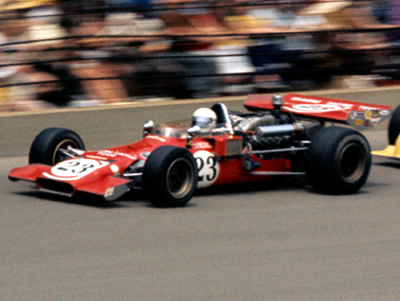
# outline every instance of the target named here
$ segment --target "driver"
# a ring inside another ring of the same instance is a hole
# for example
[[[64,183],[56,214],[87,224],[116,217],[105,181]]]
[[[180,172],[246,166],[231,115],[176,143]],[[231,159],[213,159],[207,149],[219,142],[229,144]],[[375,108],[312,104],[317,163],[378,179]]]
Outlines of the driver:
[[[203,135],[211,134],[212,130],[216,127],[217,121],[216,123],[217,119],[216,113],[212,110],[208,108],[199,108],[193,113],[192,122],[192,126],[199,126],[200,128],[200,133]]]

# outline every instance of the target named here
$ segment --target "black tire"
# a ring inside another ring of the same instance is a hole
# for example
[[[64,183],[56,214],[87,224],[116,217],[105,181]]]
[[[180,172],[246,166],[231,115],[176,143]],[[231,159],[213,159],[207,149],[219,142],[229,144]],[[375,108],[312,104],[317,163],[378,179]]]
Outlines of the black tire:
[[[306,171],[307,177],[310,183],[316,191],[323,193],[340,195],[356,193],[364,184],[368,177],[371,165],[370,147],[368,142],[362,134],[350,128],[336,127],[322,128],[314,137],[306,155]]]
[[[58,150],[65,149],[69,146],[81,150],[85,150],[84,144],[82,140],[78,134],[71,130],[63,128],[47,128],[38,134],[32,143],[30,150],[29,157],[29,163],[37,163],[49,165],[53,165],[67,158]]]
[[[187,149],[171,146],[161,146],[152,152],[146,161],[143,172],[143,187],[147,196],[154,206],[161,207],[181,207],[187,204],[192,197],[197,184],[197,170],[196,163],[191,153]]]
[[[399,105],[392,115],[390,121],[388,131],[389,144],[392,145],[394,145],[397,139],[400,134],[400,107]]]

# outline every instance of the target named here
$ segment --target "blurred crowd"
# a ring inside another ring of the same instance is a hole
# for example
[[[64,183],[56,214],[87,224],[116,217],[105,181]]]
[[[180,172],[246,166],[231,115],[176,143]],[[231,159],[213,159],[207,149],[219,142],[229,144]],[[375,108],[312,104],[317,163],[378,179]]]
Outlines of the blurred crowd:
[[[367,87],[397,83],[400,73],[398,68],[400,43],[400,0],[352,1],[330,0],[228,0],[26,0],[0,0],[0,111],[36,110],[77,105],[128,102],[139,99],[168,98],[176,99],[209,97],[286,90],[324,89],[335,87]]]

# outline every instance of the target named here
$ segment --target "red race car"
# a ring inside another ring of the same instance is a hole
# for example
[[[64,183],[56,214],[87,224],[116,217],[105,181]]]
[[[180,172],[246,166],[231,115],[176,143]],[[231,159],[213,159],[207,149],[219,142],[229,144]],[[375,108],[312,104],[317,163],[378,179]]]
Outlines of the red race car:
[[[172,122],[155,126],[151,120],[145,124],[143,130],[143,139],[134,143],[102,150],[86,151],[80,136],[69,129],[59,128],[49,128],[42,131],[33,141],[29,155],[29,165],[12,169],[8,176],[11,181],[21,180],[34,182],[40,189],[69,196],[85,193],[101,196],[108,201],[114,201],[130,190],[143,189],[146,196],[155,206],[168,207],[184,206],[192,197],[195,189],[221,185],[262,181],[278,177],[304,174],[317,192],[332,194],[355,194],[367,180],[371,164],[370,148],[367,140],[357,129],[367,129],[375,126],[391,114],[392,107],[293,94],[283,95],[249,95],[244,105],[249,112],[230,112],[224,104],[218,103],[209,108],[201,108],[195,111],[191,120]],[[340,123],[350,125],[356,130],[346,126],[326,126],[327,123]]]

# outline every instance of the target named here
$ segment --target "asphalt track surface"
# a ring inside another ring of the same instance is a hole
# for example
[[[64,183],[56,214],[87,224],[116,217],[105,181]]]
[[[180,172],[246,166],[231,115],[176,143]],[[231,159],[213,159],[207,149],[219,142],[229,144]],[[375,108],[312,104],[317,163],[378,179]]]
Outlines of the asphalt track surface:
[[[193,109],[203,105],[203,101],[197,103],[147,104],[133,106],[38,114],[0,116],[1,133],[0,188],[0,300],[264,300],[400,300],[400,162],[375,158],[368,182],[358,194],[349,196],[327,196],[314,193],[303,178],[290,179],[254,187],[239,187],[198,193],[184,209],[158,209],[153,207],[139,195],[127,195],[120,201],[108,205],[87,199],[72,200],[38,191],[30,184],[8,182],[7,173],[13,167],[26,164],[29,146],[34,136],[44,127],[63,126],[77,130],[83,138],[88,149],[93,149],[127,143],[140,138],[141,126],[147,119],[166,120],[190,116]],[[397,90],[337,95],[350,100],[362,100],[385,104],[398,105]],[[373,149],[383,148],[387,144],[386,124],[366,134]],[[241,100],[230,100],[225,103],[232,109],[241,109]]]

